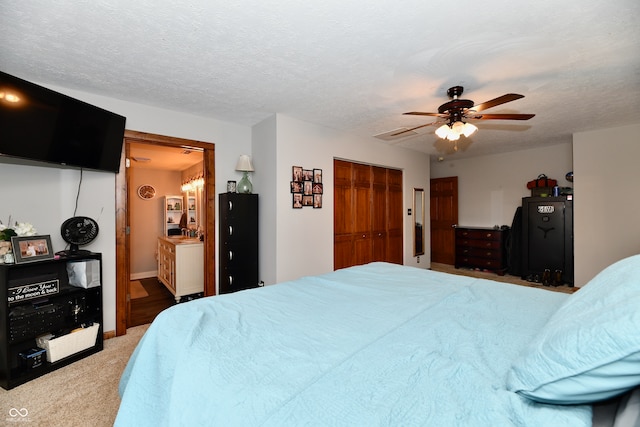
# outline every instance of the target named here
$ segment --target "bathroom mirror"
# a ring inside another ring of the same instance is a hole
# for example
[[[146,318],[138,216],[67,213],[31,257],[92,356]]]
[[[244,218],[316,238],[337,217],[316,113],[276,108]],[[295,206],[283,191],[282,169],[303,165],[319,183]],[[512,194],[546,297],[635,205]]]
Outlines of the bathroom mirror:
[[[414,237],[414,256],[424,255],[425,251],[424,246],[424,239],[425,233],[424,229],[425,213],[424,189],[420,188],[414,188],[413,195],[413,215]]]

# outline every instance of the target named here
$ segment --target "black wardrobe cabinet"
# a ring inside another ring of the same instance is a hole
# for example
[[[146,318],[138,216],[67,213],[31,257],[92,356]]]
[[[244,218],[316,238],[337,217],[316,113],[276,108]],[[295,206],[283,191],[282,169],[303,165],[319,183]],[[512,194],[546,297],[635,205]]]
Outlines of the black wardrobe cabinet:
[[[573,201],[564,196],[559,197],[526,197],[522,199],[522,278],[527,280],[541,281],[547,269],[554,278],[557,271],[561,272],[562,284],[568,284],[572,286],[574,281],[573,258]]]
[[[220,193],[219,198],[219,239],[220,243],[219,254],[219,294],[229,293],[245,289],[258,287],[258,194]]]

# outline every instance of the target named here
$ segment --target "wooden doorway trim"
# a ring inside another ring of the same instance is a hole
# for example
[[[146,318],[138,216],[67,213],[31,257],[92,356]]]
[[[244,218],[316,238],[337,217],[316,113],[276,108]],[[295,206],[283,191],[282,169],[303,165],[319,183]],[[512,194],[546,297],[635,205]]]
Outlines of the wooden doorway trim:
[[[204,213],[204,279],[204,296],[215,295],[215,194],[215,145],[211,143],[126,130],[124,137],[123,152],[119,172],[116,176],[116,277],[116,336],[125,335],[127,327],[127,318],[129,299],[130,268],[129,264],[130,244],[127,228],[129,224],[128,200],[129,192],[129,175],[125,160],[129,158],[129,144],[135,142],[175,147],[198,148],[203,150],[204,175],[205,185],[203,189]]]

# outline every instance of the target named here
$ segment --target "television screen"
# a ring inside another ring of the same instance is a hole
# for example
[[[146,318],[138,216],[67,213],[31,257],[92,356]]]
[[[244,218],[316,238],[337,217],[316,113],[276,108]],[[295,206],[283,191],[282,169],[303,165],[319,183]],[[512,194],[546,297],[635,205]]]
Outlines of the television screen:
[[[0,71],[0,155],[8,156],[63,165],[117,173],[119,169],[126,118],[122,116],[10,75]]]

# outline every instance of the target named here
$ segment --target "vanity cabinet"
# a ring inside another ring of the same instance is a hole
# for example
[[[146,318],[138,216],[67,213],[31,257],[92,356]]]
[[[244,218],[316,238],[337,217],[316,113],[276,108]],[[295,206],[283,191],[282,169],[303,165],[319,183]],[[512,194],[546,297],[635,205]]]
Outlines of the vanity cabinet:
[[[258,194],[221,193],[219,197],[219,206],[220,214],[219,225],[220,229],[219,272],[219,294],[228,293],[240,290],[258,287]]]
[[[204,289],[204,254],[203,243],[197,238],[188,238],[181,236],[174,237],[162,237],[158,238],[158,278],[174,296],[177,302],[180,302],[181,297],[192,294],[203,293]]]
[[[455,268],[474,268],[491,271],[503,276],[507,270],[506,243],[509,232],[508,228],[457,227],[455,230]]]
[[[7,390],[86,357],[103,349],[102,289],[101,284],[101,253],[84,253],[80,255],[20,264],[0,264],[0,386]]]
[[[180,222],[184,209],[184,199],[182,195],[168,195],[163,197],[163,202],[164,232],[164,236],[181,235]]]

